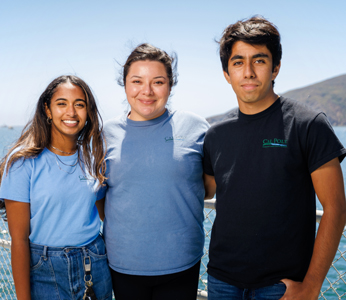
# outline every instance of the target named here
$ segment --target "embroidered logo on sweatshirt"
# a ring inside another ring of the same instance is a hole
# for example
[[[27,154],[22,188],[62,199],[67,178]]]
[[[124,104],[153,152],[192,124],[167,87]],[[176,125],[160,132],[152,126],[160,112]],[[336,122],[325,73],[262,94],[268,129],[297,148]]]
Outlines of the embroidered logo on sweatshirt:
[[[262,147],[265,148],[270,148],[274,147],[287,148],[287,140],[275,138],[273,139],[265,139],[264,138]]]

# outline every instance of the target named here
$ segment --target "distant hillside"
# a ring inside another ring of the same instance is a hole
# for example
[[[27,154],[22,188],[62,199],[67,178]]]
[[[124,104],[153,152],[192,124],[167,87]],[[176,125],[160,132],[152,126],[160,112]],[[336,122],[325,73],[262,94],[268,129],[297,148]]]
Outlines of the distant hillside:
[[[280,95],[300,101],[312,107],[317,110],[325,112],[329,120],[333,126],[346,126],[346,74],[326,80],[309,86],[289,91]],[[210,117],[206,120],[211,124],[220,121],[225,118],[227,113]]]

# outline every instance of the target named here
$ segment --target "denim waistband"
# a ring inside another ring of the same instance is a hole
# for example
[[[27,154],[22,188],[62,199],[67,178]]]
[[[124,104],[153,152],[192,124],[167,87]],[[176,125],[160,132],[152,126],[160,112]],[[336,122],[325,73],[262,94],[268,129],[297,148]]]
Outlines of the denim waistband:
[[[78,247],[74,246],[58,247],[54,247],[30,243],[30,251],[41,252],[44,256],[51,255],[58,255],[62,253],[68,253],[79,252],[83,251],[86,256],[86,250],[95,244],[99,243],[103,239],[101,235],[98,235],[93,241],[86,245],[82,246],[78,246]]]

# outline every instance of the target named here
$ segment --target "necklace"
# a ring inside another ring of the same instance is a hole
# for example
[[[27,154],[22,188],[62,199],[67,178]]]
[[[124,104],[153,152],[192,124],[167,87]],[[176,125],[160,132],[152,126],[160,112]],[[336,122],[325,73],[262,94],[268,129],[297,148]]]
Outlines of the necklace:
[[[71,165],[64,163],[54,152],[55,156],[56,162],[59,168],[59,169],[68,174],[73,174],[75,171],[77,167],[77,165],[79,161],[79,156],[77,159],[75,163]],[[70,167],[71,167],[74,169],[70,172],[66,171],[63,169],[61,167],[59,163],[60,162],[64,165]]]
[[[62,153],[67,154],[73,154],[79,149],[77,149],[73,152],[66,152],[59,149],[51,145],[50,146],[50,147]]]

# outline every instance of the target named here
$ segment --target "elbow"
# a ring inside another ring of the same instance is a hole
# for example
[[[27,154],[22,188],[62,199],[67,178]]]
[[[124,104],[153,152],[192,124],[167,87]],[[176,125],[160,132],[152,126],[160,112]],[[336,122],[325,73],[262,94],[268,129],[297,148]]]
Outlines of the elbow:
[[[345,227],[346,223],[346,201],[344,197],[342,201],[339,201],[339,206],[338,204],[336,208],[335,206],[335,217],[339,222],[341,228],[342,225],[342,228]]]
[[[204,197],[204,200],[208,200],[211,199],[210,195],[209,195],[206,193]]]
[[[29,237],[15,237],[11,236],[11,248],[24,247],[29,247],[30,242]]]
[[[333,223],[336,228],[342,229],[345,227],[346,223],[346,201],[344,196],[341,200],[341,198],[332,205],[327,205],[323,206],[323,213],[322,220],[320,221],[325,220],[322,222]]]
[[[209,192],[209,194],[206,190],[204,200],[206,200],[213,199],[214,195],[214,193]]]
[[[339,204],[337,208],[335,209],[339,212],[340,220],[343,224],[343,226],[345,226],[346,220],[346,200],[344,195],[343,194],[342,200],[338,202]]]
[[[9,230],[9,233],[11,237],[11,243],[14,244],[25,244],[30,242],[29,237],[29,231],[26,231],[26,230],[23,232],[19,231],[11,232],[11,230]]]
[[[104,210],[102,209],[103,210],[98,209],[98,212],[100,220],[103,222],[105,218]]]
[[[214,197],[216,190],[216,186],[205,186],[205,193],[204,200],[212,199]]]
[[[340,208],[341,219],[343,226],[346,226],[346,202],[344,199],[343,204],[343,205],[341,209]]]

